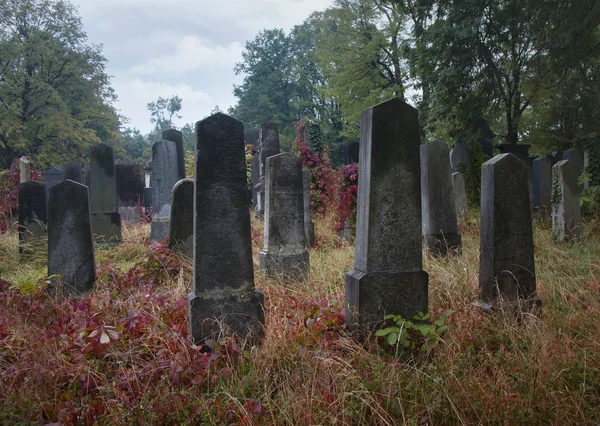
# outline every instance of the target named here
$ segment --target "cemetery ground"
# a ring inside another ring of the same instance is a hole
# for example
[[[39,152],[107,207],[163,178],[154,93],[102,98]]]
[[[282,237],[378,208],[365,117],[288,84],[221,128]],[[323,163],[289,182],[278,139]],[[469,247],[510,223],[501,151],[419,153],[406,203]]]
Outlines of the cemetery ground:
[[[192,261],[175,255],[163,245],[148,243],[149,225],[124,223],[122,245],[96,247],[97,279],[95,290],[88,296],[60,302],[44,294],[46,267],[44,253],[19,262],[17,233],[9,232],[0,241],[0,424],[230,424],[243,425],[374,424],[378,425],[499,424],[595,424],[600,423],[600,226],[592,221],[585,224],[583,243],[554,244],[550,222],[536,220],[534,230],[537,289],[544,306],[539,317],[527,314],[519,318],[507,313],[484,314],[471,305],[478,297],[479,235],[477,214],[473,212],[463,230],[463,256],[444,259],[424,255],[424,270],[429,273],[429,306],[434,319],[449,310],[455,311],[445,320],[449,328],[425,350],[417,333],[411,334],[418,347],[411,350],[398,348],[373,335],[364,345],[350,338],[344,326],[344,273],[353,267],[354,247],[335,236],[332,218],[315,218],[316,247],[311,250],[311,276],[306,282],[275,281],[256,271],[262,242],[262,223],[252,217],[256,287],[265,293],[265,335],[258,347],[226,339],[209,351],[190,345],[187,294],[191,291]]]

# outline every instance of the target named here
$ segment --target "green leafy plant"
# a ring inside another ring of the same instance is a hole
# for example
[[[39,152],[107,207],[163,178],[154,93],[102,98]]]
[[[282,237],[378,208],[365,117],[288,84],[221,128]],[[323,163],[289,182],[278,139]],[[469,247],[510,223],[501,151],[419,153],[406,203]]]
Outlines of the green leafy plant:
[[[379,337],[384,337],[386,342],[390,345],[395,346],[397,351],[402,348],[414,350],[418,348],[423,352],[427,352],[438,344],[441,340],[448,327],[445,320],[455,311],[451,310],[447,310],[430,323],[431,315],[419,311],[413,318],[415,321],[410,321],[399,315],[388,314],[383,318],[387,321],[391,320],[395,325],[378,330],[375,335]]]

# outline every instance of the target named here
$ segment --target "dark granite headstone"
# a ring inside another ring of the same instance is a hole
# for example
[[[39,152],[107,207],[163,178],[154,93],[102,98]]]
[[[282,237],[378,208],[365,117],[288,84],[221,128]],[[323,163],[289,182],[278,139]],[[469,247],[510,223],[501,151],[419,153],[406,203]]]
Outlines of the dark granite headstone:
[[[553,167],[552,208],[553,234],[555,241],[560,242],[567,240],[580,240],[582,235],[581,210],[579,196],[580,189],[578,184],[579,172],[577,163],[570,160],[564,160],[559,162]]]
[[[90,158],[90,184],[89,189],[92,226],[92,230],[97,242],[107,242],[116,243],[121,241],[121,220],[118,210],[116,191],[116,178],[114,156],[113,148],[105,144],[101,143],[91,147]]]
[[[493,157],[494,153],[493,152],[494,147],[493,143],[496,135],[491,129],[488,123],[485,119],[480,117],[473,120],[472,123],[472,128],[475,133],[479,135],[477,141],[481,145],[484,155],[487,155],[489,157]]]
[[[351,143],[345,143],[343,146],[343,157],[344,165],[347,165],[359,162],[359,158],[360,144],[356,142]]]
[[[304,224],[306,244],[307,247],[314,247],[314,224],[312,220],[311,199],[310,171],[304,169],[302,173],[303,177],[303,186],[304,220]]]
[[[266,158],[266,199],[264,219],[264,248],[259,255],[259,261],[260,269],[265,271],[269,276],[290,279],[305,279],[309,271],[309,254],[306,248],[304,228],[304,203],[302,169],[301,159],[287,152]]]
[[[448,145],[440,141],[434,141],[420,146],[421,188],[423,235],[425,245],[432,254],[444,256],[450,253],[460,253],[462,249],[462,241],[458,229],[454,194],[450,164],[450,149]]]
[[[53,279],[50,291],[55,294],[62,295],[70,294],[75,295],[82,294],[92,289],[96,278],[88,190],[87,186],[68,180],[51,187],[48,203],[48,277],[59,274],[63,277],[59,280]]]
[[[420,129],[417,110],[398,99],[392,99],[362,112],[359,172],[355,261],[355,269],[346,274],[346,323],[351,330],[361,329],[368,333],[383,322],[385,314],[399,315],[410,320],[419,312],[428,312],[428,274],[422,270],[421,175],[420,170]]]
[[[534,302],[536,295],[536,284],[530,198],[528,184],[528,165],[512,154],[500,154],[482,165],[481,221],[480,242],[480,262],[479,285],[482,299],[479,306],[488,308],[505,303],[513,304],[521,300]]]
[[[582,175],[584,170],[583,163],[583,152],[577,148],[564,151],[563,152],[562,160],[570,160],[573,165],[568,167],[574,167],[575,172],[577,173],[578,179]],[[580,191],[583,190],[583,184],[578,184]]]
[[[250,128],[244,127],[244,139],[246,144],[256,146],[257,148],[259,147],[260,129],[258,128]]]
[[[50,168],[43,172],[42,175],[44,182],[46,185],[47,197],[50,188],[59,183],[63,181],[62,179],[63,173],[60,168]]]
[[[546,212],[550,211],[551,203],[552,181],[552,169],[551,160],[547,158],[538,158],[533,161],[533,172],[534,176],[533,187],[533,201],[534,207],[538,209],[542,212]]]
[[[452,172],[456,172],[460,171],[462,164],[465,169],[470,168],[471,162],[471,154],[468,149],[466,143],[457,143],[454,147],[450,152],[450,164]]]
[[[148,208],[152,205],[152,201],[153,189],[152,187],[147,187],[143,189],[143,204],[144,208]]]
[[[78,183],[83,183],[82,168],[81,164],[77,162],[67,162],[61,166],[63,174],[63,181],[67,180],[71,180]]]
[[[142,193],[145,185],[143,165],[139,164],[117,164],[115,166],[117,195],[119,207],[119,212],[123,220],[132,221],[139,221],[138,200],[141,202],[143,195]]]
[[[264,322],[263,294],[255,289],[254,282],[249,205],[247,190],[246,165],[242,123],[226,115],[219,113],[196,123],[196,150],[194,220],[194,290],[189,296],[190,327],[193,343],[199,344],[210,338],[216,340],[224,333],[228,331],[241,336],[256,337],[261,333]]]
[[[151,241],[155,242],[163,239],[169,235],[171,207],[171,193],[174,185],[179,179],[179,175],[177,161],[177,148],[174,142],[164,140],[153,144],[152,150],[153,156],[152,164],[153,168],[152,179],[153,196],[152,197],[153,214],[151,228]]]
[[[169,248],[185,255],[189,257],[193,257],[193,233],[194,205],[194,181],[191,179],[182,179],[176,183],[173,189],[171,209],[171,215],[169,239]]]
[[[84,179],[83,183],[89,188],[90,184],[90,167],[89,165],[84,168],[83,173]]]
[[[18,215],[19,243],[20,252],[34,253],[37,248],[35,243],[40,241],[40,237],[45,237],[47,229],[47,204],[45,183],[30,180],[19,184],[18,189],[18,202],[19,206]]]
[[[502,155],[504,153],[509,153],[514,155],[530,166],[532,166],[532,160],[530,159],[529,152],[531,145],[525,144],[497,144],[496,147]]]
[[[178,180],[186,178],[185,163],[185,154],[183,144],[183,133],[174,129],[170,129],[162,132],[162,138],[163,140],[175,142],[176,146],[177,158]]]

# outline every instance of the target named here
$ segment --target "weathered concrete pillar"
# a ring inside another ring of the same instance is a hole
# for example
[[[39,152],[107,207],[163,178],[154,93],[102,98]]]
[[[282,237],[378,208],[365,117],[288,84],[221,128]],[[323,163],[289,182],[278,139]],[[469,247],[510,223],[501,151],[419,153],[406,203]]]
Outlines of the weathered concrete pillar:
[[[420,129],[417,110],[397,98],[375,106],[363,112],[361,118],[361,131],[355,263],[355,269],[346,274],[346,322],[351,330],[365,328],[369,331],[383,320],[385,314],[399,315],[412,320],[417,312],[428,312],[428,274],[422,270],[421,175],[420,170]]]
[[[219,113],[196,123],[196,153],[194,215],[194,290],[189,296],[190,328],[193,342],[198,345],[209,338],[217,340],[224,333],[228,331],[241,336],[257,337],[261,333],[264,322],[263,294],[255,289],[254,284],[250,221],[243,130],[242,123],[226,115]]]

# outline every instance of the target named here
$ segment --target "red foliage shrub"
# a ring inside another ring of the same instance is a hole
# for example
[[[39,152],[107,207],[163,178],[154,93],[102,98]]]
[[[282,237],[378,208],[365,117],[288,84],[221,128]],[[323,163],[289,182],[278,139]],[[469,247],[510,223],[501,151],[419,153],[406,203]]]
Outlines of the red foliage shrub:
[[[358,170],[359,172],[358,162],[341,167],[339,170],[340,178],[340,186],[338,192],[339,198],[339,202],[336,214],[336,230],[338,231],[342,229],[346,218],[351,216],[352,224],[356,223],[357,194],[358,186]]]

